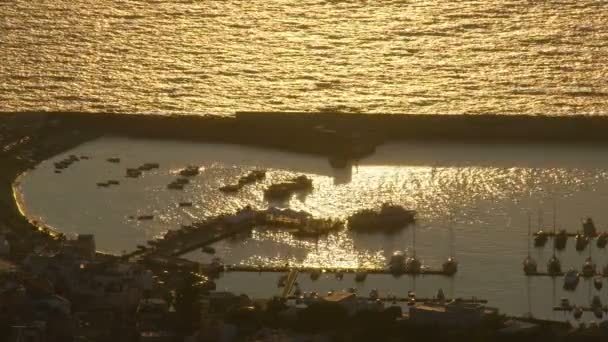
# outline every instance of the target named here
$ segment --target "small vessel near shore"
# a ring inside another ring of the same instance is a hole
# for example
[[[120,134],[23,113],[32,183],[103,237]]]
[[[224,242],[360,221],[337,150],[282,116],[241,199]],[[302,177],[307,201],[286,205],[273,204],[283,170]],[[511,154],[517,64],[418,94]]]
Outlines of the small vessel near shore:
[[[219,187],[219,190],[226,193],[233,193],[238,192],[241,188],[241,186],[237,184],[230,184]]]
[[[179,202],[178,205],[180,207],[192,207],[194,203],[185,201],[183,202]]]
[[[400,251],[395,251],[391,257],[388,267],[390,272],[394,274],[396,274],[403,273],[405,269],[405,261],[406,259],[404,254]]]
[[[138,217],[137,215],[137,220],[141,220],[139,221],[146,220],[152,220],[154,217],[154,215],[139,215]]]
[[[95,184],[99,187],[109,187],[109,184],[106,182],[99,182]]]
[[[142,175],[142,171],[136,168],[127,168],[126,171],[126,177],[133,178],[137,178],[141,176]]]
[[[106,161],[112,163],[120,163],[121,161],[121,159],[117,157],[109,157],[111,158],[107,158]]]
[[[121,183],[117,180],[109,180],[108,179],[107,184],[112,185],[118,185]]]

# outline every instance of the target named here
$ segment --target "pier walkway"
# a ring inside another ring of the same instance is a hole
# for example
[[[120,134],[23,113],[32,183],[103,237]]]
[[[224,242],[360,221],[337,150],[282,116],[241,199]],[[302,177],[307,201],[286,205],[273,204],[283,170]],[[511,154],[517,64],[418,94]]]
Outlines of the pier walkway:
[[[286,281],[285,284],[282,295],[283,299],[284,298],[288,297],[292,290],[296,282],[299,272],[297,269],[292,269],[290,271]]]

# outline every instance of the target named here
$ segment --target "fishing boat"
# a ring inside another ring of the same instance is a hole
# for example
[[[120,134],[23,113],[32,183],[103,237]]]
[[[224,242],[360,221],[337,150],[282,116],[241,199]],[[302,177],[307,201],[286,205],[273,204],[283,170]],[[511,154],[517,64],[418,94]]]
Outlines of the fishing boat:
[[[588,237],[582,234],[578,233],[577,234],[575,238],[576,244],[576,250],[579,251],[583,251],[587,246],[589,241]]]
[[[593,282],[594,286],[598,291],[602,289],[603,285],[603,280],[602,276],[598,275],[594,277]]]
[[[595,275],[596,271],[596,266],[592,261],[591,256],[587,257],[582,267],[582,273],[583,277],[588,278],[589,278]]]
[[[566,273],[564,277],[564,281],[563,288],[566,290],[570,291],[574,291],[578,285],[579,281],[579,275],[577,271],[573,269],[569,269]]]

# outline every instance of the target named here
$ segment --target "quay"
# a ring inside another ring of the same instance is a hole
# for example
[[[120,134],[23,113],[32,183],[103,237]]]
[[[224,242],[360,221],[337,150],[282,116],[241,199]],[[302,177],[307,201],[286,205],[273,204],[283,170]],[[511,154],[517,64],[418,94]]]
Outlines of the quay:
[[[452,276],[454,275],[439,269],[433,269],[427,268],[423,269],[419,272],[396,272],[392,271],[387,268],[331,268],[309,267],[292,267],[288,265],[282,266],[231,265],[225,265],[225,272],[246,272],[269,273],[288,273],[294,270],[296,270],[301,273],[311,273],[315,272],[330,273],[352,273],[363,272],[369,274],[383,274],[399,276],[400,275],[433,275]]]

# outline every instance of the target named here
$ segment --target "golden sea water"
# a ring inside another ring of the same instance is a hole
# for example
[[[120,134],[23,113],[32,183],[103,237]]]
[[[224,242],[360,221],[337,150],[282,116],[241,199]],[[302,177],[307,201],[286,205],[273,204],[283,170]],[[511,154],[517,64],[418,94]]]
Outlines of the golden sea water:
[[[172,1],[156,0],[107,1],[3,0],[0,4],[0,111],[41,110],[147,113],[202,113],[229,114],[239,110],[276,110],[414,113],[605,114],[608,96],[608,2],[599,0],[503,1],[388,0],[384,1],[333,0],[227,0],[223,1],[195,0]]]

